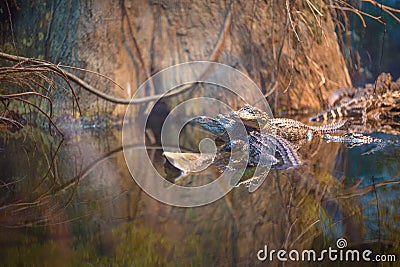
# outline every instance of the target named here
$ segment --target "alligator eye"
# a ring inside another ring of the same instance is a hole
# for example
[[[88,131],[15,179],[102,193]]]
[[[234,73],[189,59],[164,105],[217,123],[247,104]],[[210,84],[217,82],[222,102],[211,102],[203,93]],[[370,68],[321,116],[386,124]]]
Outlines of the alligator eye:
[[[312,131],[310,130],[308,130],[306,134],[306,137],[307,141],[311,141],[313,137]]]

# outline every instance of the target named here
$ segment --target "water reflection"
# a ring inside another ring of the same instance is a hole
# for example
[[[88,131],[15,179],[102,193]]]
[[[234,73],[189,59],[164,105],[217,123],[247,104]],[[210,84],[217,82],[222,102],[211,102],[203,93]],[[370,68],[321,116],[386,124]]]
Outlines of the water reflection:
[[[245,266],[263,264],[257,260],[256,253],[267,244],[270,249],[323,249],[329,246],[335,247],[336,239],[343,236],[352,248],[369,248],[377,252],[398,254],[400,235],[397,223],[400,215],[398,208],[399,157],[400,150],[399,146],[389,146],[372,154],[362,156],[366,147],[348,147],[335,143],[326,143],[317,139],[303,145],[299,151],[306,165],[294,170],[282,171],[272,170],[261,187],[253,193],[249,193],[245,187],[234,188],[226,197],[206,206],[195,208],[177,208],[162,204],[141,191],[130,175],[121,152],[121,133],[118,129],[107,133],[87,129],[75,133],[67,140],[63,141],[41,130],[28,128],[16,134],[2,132],[0,139],[1,190],[0,205],[0,252],[3,265],[110,265],[163,266],[212,265]],[[149,149],[148,152],[161,175],[167,176],[162,150]],[[184,184],[195,185],[214,178],[216,172],[209,172],[205,175],[195,174],[185,177]],[[131,149],[143,149],[132,145]],[[397,138],[387,134],[386,138]]]

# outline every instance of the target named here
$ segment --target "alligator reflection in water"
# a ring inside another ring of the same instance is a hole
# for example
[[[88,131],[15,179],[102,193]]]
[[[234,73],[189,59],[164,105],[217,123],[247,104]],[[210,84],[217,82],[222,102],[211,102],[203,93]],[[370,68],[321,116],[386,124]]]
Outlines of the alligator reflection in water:
[[[264,179],[270,169],[275,169],[279,170],[286,169],[291,169],[303,164],[296,147],[285,139],[278,136],[266,133],[253,132],[248,133],[248,143],[240,139],[232,140],[220,147],[219,151],[215,154],[178,153],[164,152],[163,155],[176,167],[185,172],[197,172],[212,164],[221,173],[225,171],[229,168],[238,169],[258,166],[262,171],[255,176],[238,183],[237,186],[244,184],[250,190],[254,190]],[[242,178],[248,178],[246,175]]]
[[[318,137],[302,145],[297,152],[302,155],[303,167],[280,171],[270,170],[268,181],[252,195],[241,187],[234,189],[225,198],[200,208],[185,209],[166,206],[143,193],[130,176],[120,152],[120,132],[95,132],[90,129],[65,135],[70,137],[59,146],[59,140],[38,129],[25,128],[17,134],[1,133],[0,146],[1,179],[0,256],[4,265],[81,265],[85,262],[100,265],[166,265],[178,262],[185,265],[231,266],[237,264],[254,265],[258,262],[255,253],[266,244],[272,248],[299,249],[326,249],[328,245],[334,247],[336,238],[344,236],[353,247],[358,245],[373,249],[371,242],[381,243],[384,252],[398,253],[400,249],[396,243],[400,236],[397,225],[399,215],[398,178],[400,149],[396,146],[388,146],[372,155],[360,156],[364,147],[348,148],[339,143],[325,143]],[[148,153],[157,169],[164,175],[162,151],[149,149]],[[202,172],[188,174],[187,181],[197,182],[208,177]],[[214,179],[218,173],[208,172],[210,179]],[[137,168],[144,169],[139,159]]]
[[[326,143],[335,142],[344,144],[348,147],[374,145],[375,147],[361,155],[364,155],[378,151],[388,145],[399,145],[399,140],[384,140],[352,131],[361,129],[356,120],[345,120],[321,126],[310,126],[295,120],[284,118],[272,118],[267,114],[256,108],[246,104],[242,109],[225,114],[220,114],[214,118],[202,116],[195,119],[194,124],[217,136],[223,142],[216,154],[175,153],[167,152],[163,154],[171,164],[186,173],[198,171],[212,165],[216,167],[220,173],[224,171],[234,154],[227,153],[234,149],[236,159],[237,154],[241,155],[237,161],[247,161],[247,167],[258,165],[267,168],[263,174],[253,177],[244,176],[238,185],[255,186],[264,181],[259,176],[265,176],[269,169],[277,169],[281,170],[294,168],[303,164],[296,146],[303,145],[305,140],[311,141],[312,136],[321,136]],[[348,133],[340,136],[329,135],[335,132],[344,130]],[[248,131],[239,135],[240,127],[244,127]]]
[[[341,136],[337,136],[325,135],[323,138],[327,143],[334,142],[345,144],[347,147],[351,148],[357,146],[361,146],[372,145],[376,146],[374,148],[362,154],[363,155],[371,154],[380,150],[387,146],[393,145],[400,146],[400,143],[398,139],[383,139],[366,135],[359,133],[347,133]]]
[[[194,124],[217,136],[223,143],[218,150],[216,155],[212,154],[208,155],[203,154],[197,155],[190,153],[164,153],[164,156],[176,167],[185,172],[194,172],[208,164],[212,164],[218,168],[222,173],[230,161],[245,163],[248,167],[257,166],[267,168],[257,176],[265,177],[270,169],[286,170],[297,167],[303,164],[299,154],[297,145],[290,143],[294,141],[298,144],[306,140],[311,140],[312,136],[320,136],[325,133],[332,133],[340,130],[347,123],[344,121],[322,126],[310,126],[295,120],[286,118],[272,118],[267,114],[255,107],[246,104],[241,109],[225,114],[220,114],[214,118],[203,116],[198,117],[194,119]],[[248,181],[241,182],[237,185],[245,184],[247,186],[252,186],[249,190],[253,190],[253,186],[257,187],[258,183],[262,183],[263,179],[256,176]],[[239,153],[239,159],[231,159],[236,158]],[[240,168],[233,166],[233,168]]]

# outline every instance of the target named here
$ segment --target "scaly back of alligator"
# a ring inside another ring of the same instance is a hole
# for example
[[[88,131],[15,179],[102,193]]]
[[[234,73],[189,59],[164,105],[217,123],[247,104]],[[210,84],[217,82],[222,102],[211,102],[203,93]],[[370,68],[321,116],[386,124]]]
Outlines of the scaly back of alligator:
[[[345,92],[349,92],[348,96],[353,98],[349,100],[345,98],[341,99],[343,96],[342,89],[337,91],[339,96],[335,98],[335,92],[329,99],[329,103],[339,103],[339,104],[318,114],[315,116],[310,118],[311,121],[323,121],[345,117],[367,117],[369,112],[376,109],[388,109],[397,107],[400,102],[400,94],[399,92],[400,86],[399,82],[391,82],[391,76],[387,74],[382,74],[377,80],[375,85],[370,84],[366,85],[364,89],[345,90]]]
[[[298,141],[304,139],[308,139],[311,132],[311,130],[308,125],[306,125],[298,121],[292,119],[286,118],[275,118],[270,120],[269,120],[267,124],[263,127],[263,130],[269,133],[273,134],[278,135],[290,141]]]
[[[367,111],[375,107],[376,99],[377,97],[373,95],[363,96],[351,100],[338,106],[328,109],[310,118],[310,121],[324,121],[347,117],[360,117],[366,115]]]
[[[312,138],[312,135],[321,135],[329,133],[333,133],[337,131],[345,125],[347,121],[345,120],[330,124],[321,126],[310,126],[298,121],[292,119],[286,118],[275,118],[270,120],[264,128],[268,132],[274,134],[279,135],[290,141],[296,141],[304,139],[308,139]]]

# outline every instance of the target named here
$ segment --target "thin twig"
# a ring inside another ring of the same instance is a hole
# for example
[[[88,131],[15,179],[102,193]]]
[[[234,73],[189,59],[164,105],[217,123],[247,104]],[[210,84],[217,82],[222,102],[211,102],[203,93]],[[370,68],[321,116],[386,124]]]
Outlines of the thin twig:
[[[122,90],[126,90],[123,87],[113,80],[107,76],[98,72],[85,69],[71,66],[59,64],[58,66],[63,68],[67,68],[81,71],[86,72],[97,75],[106,79],[118,87]]]
[[[361,0],[361,2],[364,2],[369,3],[377,7],[382,8],[385,12],[389,11],[391,12],[400,13],[400,10],[395,8],[390,7],[382,4],[383,3],[378,3],[374,1],[370,0]]]
[[[323,17],[323,15],[314,5],[310,0],[306,0],[307,3],[312,10],[315,10],[316,14],[317,12],[319,16]],[[314,12],[313,13],[314,15]]]
[[[17,99],[19,101],[23,102],[31,106],[32,106],[38,110],[44,115],[45,115],[48,120],[49,120],[49,128],[52,124],[54,127],[61,136],[64,136],[62,132],[56,125],[50,116],[38,106],[35,104],[27,100],[20,98],[14,98]],[[51,130],[50,128],[50,132],[51,134]]]
[[[286,5],[287,15],[289,19],[291,26],[295,34],[298,41],[301,42],[296,30],[291,17],[291,13],[289,4],[289,0],[286,0]]]
[[[336,5],[330,5],[331,8],[338,9],[344,11],[350,11],[357,15],[360,19],[364,28],[366,28],[366,26],[367,26],[365,21],[362,15],[357,9],[353,8],[344,7]]]
[[[8,1],[6,0],[5,3],[6,3],[9,19],[11,33],[13,45],[14,49],[18,49],[17,48],[15,41],[15,38],[13,29],[13,25],[12,20],[11,13],[8,3]]]
[[[0,116],[0,121],[7,122],[16,126],[19,128],[23,128],[24,126],[19,122],[13,119],[8,118],[6,117]]]
[[[40,67],[45,67],[53,71],[62,78],[63,78],[70,88],[71,92],[76,103],[79,111],[81,114],[81,111],[77,96],[73,88],[68,79],[68,74],[73,75],[63,70],[58,67],[58,66],[46,61],[37,59],[27,58],[13,55],[2,52],[0,52],[0,58],[16,62],[20,62],[16,65],[20,65],[23,63],[31,63],[36,65]]]

